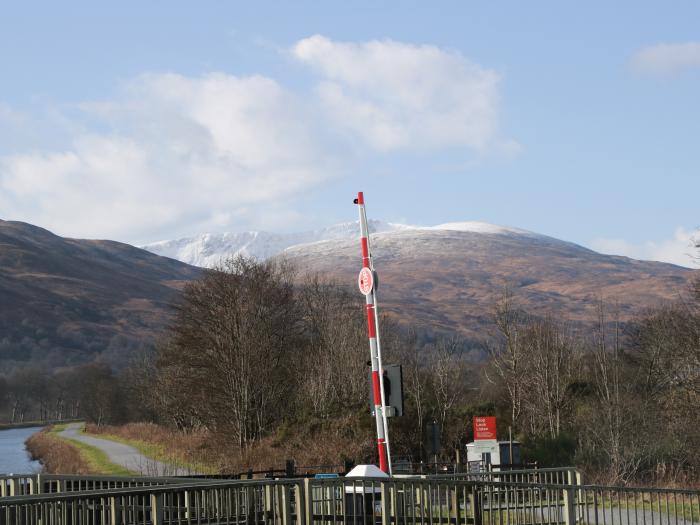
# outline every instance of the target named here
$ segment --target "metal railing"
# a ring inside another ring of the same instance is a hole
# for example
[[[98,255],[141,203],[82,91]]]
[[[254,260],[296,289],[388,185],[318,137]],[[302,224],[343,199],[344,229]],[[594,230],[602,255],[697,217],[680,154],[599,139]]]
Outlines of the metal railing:
[[[433,477],[479,481],[495,481],[515,483],[546,484],[565,485],[565,484],[576,485],[582,485],[582,478],[580,472],[574,467],[558,467],[556,468],[522,469],[516,470],[494,470],[478,472],[473,472],[446,474]]]
[[[615,487],[559,482],[565,479],[552,474],[555,483],[514,482],[491,479],[457,479],[446,476],[391,478],[348,478],[264,480],[193,480],[170,478],[167,483],[154,478],[151,486],[86,490],[70,492],[0,497],[0,525],[21,524],[62,525],[86,524],[105,525],[147,524],[154,525],[221,523],[261,525],[575,525],[700,525],[700,491]]]
[[[37,475],[5,475],[0,477],[0,497],[15,496],[32,494],[36,494],[36,483]]]
[[[89,475],[33,474],[35,475],[16,475],[0,476],[0,497],[67,492],[78,492],[159,485],[190,482],[195,482],[199,480],[192,478],[162,477],[147,477],[137,476],[133,477],[117,476]]]
[[[149,524],[155,525],[193,523],[236,523],[293,525],[299,515],[299,508],[292,509],[293,502],[304,501],[303,495],[294,493],[303,490],[303,480],[253,481],[200,482],[113,490],[47,494],[31,496],[6,497],[0,500],[0,525],[48,524],[55,525],[93,524],[106,525]]]

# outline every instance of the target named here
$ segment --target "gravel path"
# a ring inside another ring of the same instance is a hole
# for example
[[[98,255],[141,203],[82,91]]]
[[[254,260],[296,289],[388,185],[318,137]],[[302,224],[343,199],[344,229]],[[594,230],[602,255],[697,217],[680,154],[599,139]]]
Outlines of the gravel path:
[[[135,473],[151,476],[178,476],[195,474],[189,470],[146,457],[137,449],[128,445],[106,439],[95,437],[82,433],[82,423],[72,423],[58,435],[62,437],[96,447],[106,453],[110,461]]]

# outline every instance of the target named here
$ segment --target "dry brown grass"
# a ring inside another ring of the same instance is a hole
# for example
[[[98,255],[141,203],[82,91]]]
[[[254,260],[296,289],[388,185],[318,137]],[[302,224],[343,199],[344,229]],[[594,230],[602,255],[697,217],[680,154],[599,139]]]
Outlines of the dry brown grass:
[[[160,458],[171,457],[183,463],[204,465],[212,471],[229,474],[241,473],[251,469],[255,471],[284,468],[286,460],[293,459],[302,472],[307,467],[341,465],[347,457],[360,462],[372,457],[373,452],[372,429],[360,424],[355,415],[330,421],[319,420],[297,424],[284,425],[273,435],[248,448],[241,449],[224,433],[216,434],[205,430],[182,432],[151,423],[132,423],[120,426],[103,426],[87,425],[87,433],[116,437],[126,440],[143,442],[161,449]]]
[[[255,470],[279,469],[284,467],[286,459],[293,459],[300,472],[320,466],[339,466],[348,458],[361,463],[373,457],[374,450],[372,429],[361,424],[354,415],[330,420],[319,420],[297,424],[284,425],[273,435],[246,449],[241,450],[229,448],[229,452],[224,459],[225,472],[243,472],[249,468]]]
[[[49,429],[45,429],[30,437],[25,444],[33,459],[38,460],[42,463],[45,472],[52,474],[79,474],[86,475],[95,473],[81,455],[79,450],[50,432]]]

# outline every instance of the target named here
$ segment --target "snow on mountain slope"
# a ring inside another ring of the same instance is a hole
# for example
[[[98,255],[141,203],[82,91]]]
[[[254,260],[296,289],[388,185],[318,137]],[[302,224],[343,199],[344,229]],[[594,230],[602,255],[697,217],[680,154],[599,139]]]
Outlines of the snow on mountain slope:
[[[279,254],[289,247],[322,241],[348,239],[358,236],[358,222],[348,222],[313,231],[283,234],[260,231],[233,233],[207,233],[192,237],[156,242],[141,247],[156,254],[176,259],[196,266],[213,267],[227,257],[238,255],[251,256],[262,260]],[[411,227],[397,224],[385,223],[378,221],[370,221],[371,232],[382,232],[406,229]]]
[[[380,273],[382,310],[400,323],[434,333],[457,334],[479,345],[485,331],[493,328],[492,313],[506,286],[513,290],[518,308],[538,316],[553,316],[570,321],[585,331],[591,329],[597,321],[596,306],[601,298],[614,304],[621,321],[626,322],[647,308],[673,299],[685,288],[692,274],[690,270],[664,263],[639,261],[623,257],[603,255],[579,245],[529,231],[479,222],[460,222],[424,227],[372,222],[372,254]],[[354,288],[360,263],[359,226],[355,221],[316,231],[286,235],[263,232],[209,235],[149,245],[146,249],[198,265],[211,266],[228,256],[240,253],[263,258],[282,253],[300,270],[300,275],[317,273]]]
[[[521,229],[496,225],[477,221],[465,221],[463,222],[459,222],[447,223],[430,227],[422,227],[418,229],[433,230],[440,230],[457,231],[477,233],[494,234],[511,234],[532,236],[537,234]]]
[[[288,249],[311,243],[355,239],[359,237],[358,221],[336,224],[319,230],[296,233],[282,234],[260,231],[236,233],[207,233],[192,237],[152,243],[141,247],[156,254],[172,258],[200,267],[213,267],[226,258],[240,254],[257,258],[262,260],[279,254]],[[391,234],[395,232],[422,231],[449,231],[468,232],[491,235],[511,235],[544,237],[521,229],[499,226],[487,223],[472,221],[449,223],[431,227],[414,226],[378,221],[370,221],[370,233]]]

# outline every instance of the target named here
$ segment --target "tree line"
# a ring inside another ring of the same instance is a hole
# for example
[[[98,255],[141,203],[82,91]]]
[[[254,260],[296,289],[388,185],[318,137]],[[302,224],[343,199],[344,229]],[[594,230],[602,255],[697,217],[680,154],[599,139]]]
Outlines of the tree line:
[[[696,420],[700,403],[700,284],[698,280],[680,301],[653,309],[631,322],[622,323],[613,301],[599,300],[585,326],[554,315],[532,315],[519,306],[517,291],[506,289],[492,311],[493,323],[480,344],[487,361],[474,363],[468,359],[471,344],[448,335],[426,339],[421,332],[386,318],[380,320],[384,362],[403,364],[404,416],[390,420],[393,456],[427,461],[423,444],[426,422],[435,421],[442,427],[443,459],[453,458],[472,437],[471,422],[474,415],[497,415],[502,440],[509,425],[522,444],[525,458],[542,466],[575,464],[591,475],[608,482],[699,479],[700,435]],[[183,430],[207,429],[237,451],[264,446],[265,439],[298,428],[315,428],[319,422],[331,424],[343,418],[369,434],[358,461],[372,461],[374,453],[367,378],[369,353],[363,303],[358,293],[321,276],[299,276],[298,270],[281,260],[260,262],[240,257],[231,259],[184,288],[171,328],[157,349],[118,373],[101,364],[50,373],[24,370],[0,380],[0,409],[17,420],[31,407],[49,419],[78,415],[99,423],[118,423],[129,420],[149,420]]]
[[[50,370],[46,367],[29,365],[22,368],[15,368],[10,374],[0,375],[0,421],[13,423],[57,421],[84,418],[97,422],[122,422],[128,419],[131,408],[127,400],[129,389],[125,387],[124,379],[107,364],[101,363],[94,363],[84,365]]]
[[[507,289],[494,307],[492,330],[481,343],[489,357],[484,364],[467,360],[467,343],[451,336],[439,337],[427,343],[415,331],[383,318],[381,332],[385,362],[403,364],[406,416],[390,421],[394,454],[414,460],[427,459],[423,448],[426,421],[436,421],[442,428],[446,460],[471,439],[471,419],[474,415],[497,414],[502,432],[509,426],[523,443],[525,454],[542,465],[575,463],[611,482],[648,478],[695,476],[699,465],[700,430],[695,429],[700,390],[700,285],[696,283],[682,301],[655,309],[623,326],[614,303],[600,300],[592,311],[593,323],[582,326],[554,316],[533,316],[519,307],[517,293]],[[259,262],[237,257],[186,288],[170,337],[144,371],[142,403],[180,429],[201,426],[228,436],[237,447],[250,447],[282,426],[354,414],[359,420],[369,421],[368,345],[360,295],[318,275],[299,279],[294,269],[282,261]],[[367,459],[373,455],[370,439]]]

